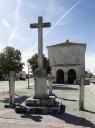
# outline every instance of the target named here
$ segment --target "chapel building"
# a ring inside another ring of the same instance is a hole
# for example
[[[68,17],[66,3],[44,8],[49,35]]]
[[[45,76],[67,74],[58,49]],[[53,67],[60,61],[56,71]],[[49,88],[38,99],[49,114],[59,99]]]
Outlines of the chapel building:
[[[54,45],[49,46],[47,47],[48,49],[48,58],[50,62],[51,67],[51,71],[52,77],[53,77],[55,82],[58,83],[63,83],[74,84],[75,79],[76,80],[80,80],[80,76],[85,72],[85,58],[86,44],[82,43],[79,43],[69,42],[69,40],[66,40],[66,42]]]

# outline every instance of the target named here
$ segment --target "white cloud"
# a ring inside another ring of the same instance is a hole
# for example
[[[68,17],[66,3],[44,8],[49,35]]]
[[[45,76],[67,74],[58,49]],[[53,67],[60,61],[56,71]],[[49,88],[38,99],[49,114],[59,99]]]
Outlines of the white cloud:
[[[2,51],[6,46],[6,44],[0,42],[0,52],[2,52]]]
[[[69,21],[65,21],[64,19],[64,22],[60,22],[60,24],[57,24],[57,26],[63,26],[71,22]],[[56,23],[52,24],[52,25],[56,25],[55,24]]]
[[[32,55],[36,54],[34,53],[36,52],[31,49],[26,50],[28,51],[22,52],[22,62],[26,63],[25,64],[23,70],[26,71],[26,74],[28,69],[27,68],[27,60],[32,57]]]
[[[15,26],[12,31],[9,38],[9,43],[10,45],[12,41],[16,35],[17,30],[19,25],[19,13],[21,4],[21,0],[17,0],[17,5],[15,18],[16,23],[15,21]]]
[[[93,53],[89,55],[86,55],[86,69],[87,69],[91,72],[95,74],[95,53]]]
[[[82,1],[83,0],[78,0],[75,4],[64,13],[63,12],[63,16],[62,14],[61,16],[54,24],[48,31],[48,33],[47,31],[44,35],[45,38],[56,26],[61,25],[59,26],[64,26],[64,25],[69,23],[71,21],[64,21],[64,23],[62,23],[62,21],[70,12],[71,14],[71,11],[77,7]],[[54,0],[49,0],[48,4],[46,10],[47,8],[47,13],[49,11],[51,13],[56,13],[56,5]],[[30,8],[36,8],[34,7],[38,6],[37,9],[40,9],[40,6],[39,6],[34,3],[32,3],[31,5],[27,5],[32,7]],[[36,48],[37,48],[37,44],[35,44],[32,48],[32,50]],[[60,9],[62,12],[61,8]],[[52,6],[53,6],[53,7],[52,8]],[[43,6],[43,8],[44,8],[44,7]]]
[[[30,51],[33,51],[30,49],[27,51],[22,53],[22,61],[24,61],[24,62],[28,60],[26,59],[29,59],[33,54],[34,53]]]
[[[4,19],[1,20],[1,21],[6,28],[9,29],[10,29],[10,24]]]
[[[56,22],[53,26],[54,27],[50,27],[52,28],[44,35],[46,36],[59,24],[71,11],[79,5],[82,1],[83,0],[78,0],[75,4],[64,13]]]
[[[32,49],[28,49],[27,51],[22,52],[22,61],[25,62],[27,61],[27,59],[31,58],[33,54],[34,55],[36,52],[36,50],[34,50],[31,48]]]
[[[10,46],[14,47],[15,45],[15,43],[10,41],[8,44]]]
[[[63,11],[63,8],[62,7],[57,5],[58,3],[54,0],[49,0],[48,3],[47,8],[46,12],[47,10],[48,16],[51,15],[55,15],[59,14],[61,13],[58,13]],[[57,8],[57,12],[56,10]]]

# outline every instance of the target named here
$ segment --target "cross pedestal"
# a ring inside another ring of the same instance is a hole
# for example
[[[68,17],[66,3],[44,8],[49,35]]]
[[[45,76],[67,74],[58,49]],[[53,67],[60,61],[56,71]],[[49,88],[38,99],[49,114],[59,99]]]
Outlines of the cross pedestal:
[[[34,74],[35,84],[35,94],[34,98],[42,98],[40,99],[45,98],[49,97],[48,96],[47,89],[47,78],[46,73],[43,69],[42,71],[38,69],[37,69]]]

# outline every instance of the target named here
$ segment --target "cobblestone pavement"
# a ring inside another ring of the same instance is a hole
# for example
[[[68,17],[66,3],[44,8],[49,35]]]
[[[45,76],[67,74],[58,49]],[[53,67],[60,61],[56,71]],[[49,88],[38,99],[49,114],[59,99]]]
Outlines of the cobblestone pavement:
[[[53,91],[56,95],[57,96],[57,100],[62,101],[62,102],[66,107],[65,113],[64,113],[57,115],[45,115],[23,114],[19,114],[15,113],[14,109],[8,109],[4,108],[4,106],[8,101],[8,89],[6,92],[4,89],[4,93],[0,93],[0,128],[95,128],[95,90],[94,85],[91,84],[90,86],[85,86],[85,111],[79,111],[79,86],[77,85],[57,85],[52,88],[54,88]],[[33,81],[30,89],[27,89],[25,85],[22,89],[21,87],[16,89],[15,95],[16,99],[18,96],[23,99],[25,99],[28,97],[33,95],[34,93],[33,89],[34,90]],[[24,81],[22,82],[19,83],[21,84],[25,84]]]

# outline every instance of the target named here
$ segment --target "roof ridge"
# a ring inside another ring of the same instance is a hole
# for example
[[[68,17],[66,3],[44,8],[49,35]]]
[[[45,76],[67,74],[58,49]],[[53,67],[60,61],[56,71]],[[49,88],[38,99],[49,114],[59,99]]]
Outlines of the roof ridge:
[[[69,42],[63,42],[65,43],[61,43],[48,46],[46,47],[52,47],[57,46],[61,46],[74,45],[87,45],[85,43],[81,43]]]

